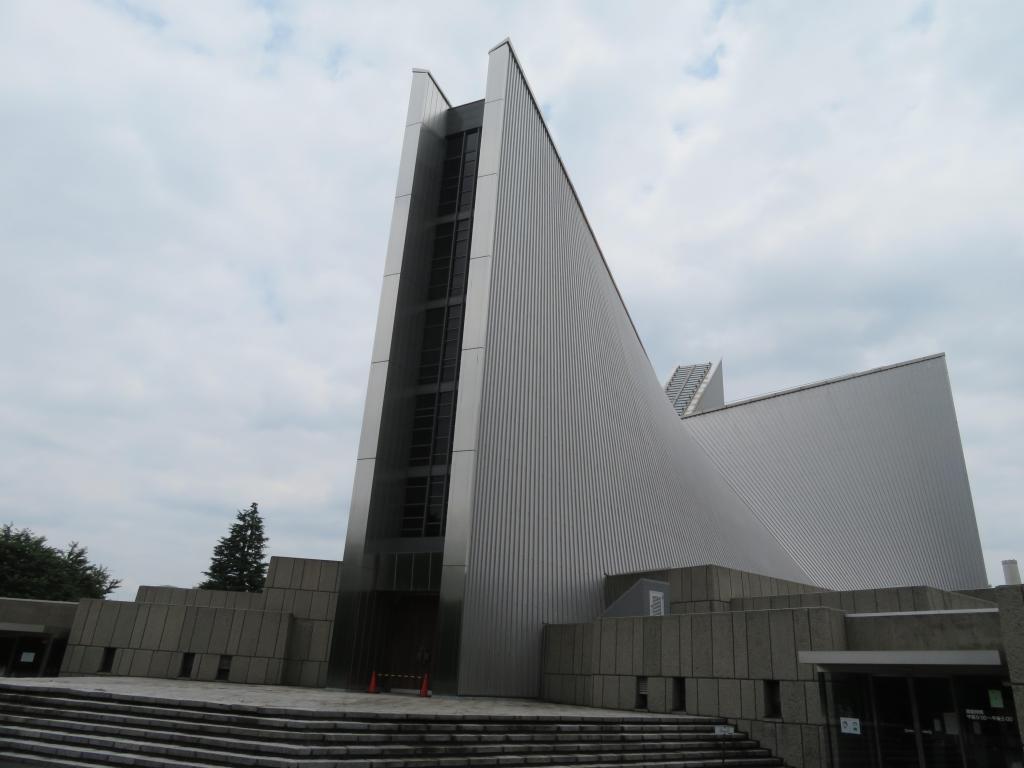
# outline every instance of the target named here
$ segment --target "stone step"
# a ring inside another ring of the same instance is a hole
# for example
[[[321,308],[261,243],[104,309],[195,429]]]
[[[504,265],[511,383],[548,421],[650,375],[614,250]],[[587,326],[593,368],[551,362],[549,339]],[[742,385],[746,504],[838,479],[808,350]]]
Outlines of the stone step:
[[[104,766],[128,764],[117,754],[97,750],[81,751],[78,758],[71,759],[51,754],[37,754],[27,751],[6,751],[0,748],[0,767],[10,763],[17,766],[35,766],[39,768],[97,768]],[[782,766],[781,760],[775,759],[752,758],[754,759],[728,759],[724,761],[693,761],[647,762],[632,764],[630,768],[774,768]],[[145,762],[145,768],[209,768],[209,766],[164,758],[155,762],[151,761]],[[549,763],[545,768],[607,768],[608,763],[572,763]]]
[[[41,749],[39,745],[26,743],[21,750],[6,744],[0,747],[0,759],[10,760],[16,765],[79,766],[91,768],[95,766],[130,765],[146,768],[210,768],[210,763],[185,761],[166,756],[132,755],[90,747],[68,747],[57,745],[51,748]],[[627,764],[618,761],[582,762],[563,763],[547,761],[537,762],[493,762],[477,764],[455,760],[429,761],[364,761],[340,763],[305,760],[292,763],[292,768],[453,768],[460,766],[489,765],[517,765],[546,766],[550,768],[606,768],[610,766]],[[735,768],[778,767],[782,765],[778,759],[770,758],[661,759],[654,757],[646,760],[627,763],[631,768]],[[588,760],[585,755],[579,759]]]
[[[0,710],[0,723],[125,735],[147,733],[156,738],[169,738],[176,741],[191,738],[204,739],[203,743],[215,744],[220,740],[232,741],[251,740],[254,745],[267,744],[272,751],[286,752],[306,744],[318,749],[325,745],[368,745],[409,744],[455,744],[460,745],[531,744],[543,746],[559,744],[591,745],[595,744],[672,743],[680,746],[713,744],[721,740],[738,743],[746,739],[742,732],[717,738],[710,734],[632,733],[572,733],[466,734],[454,733],[384,734],[294,733],[286,731],[263,731],[257,734],[249,729],[228,728],[192,722],[162,719],[121,717],[116,724],[104,715],[83,710],[67,710],[34,706],[18,709],[21,714],[13,714]]]
[[[394,758],[404,762],[411,759],[452,757],[465,758],[471,765],[483,758],[527,758],[537,755],[581,754],[594,750],[581,745],[536,745],[467,747],[459,745],[426,746],[422,745],[393,745],[381,748],[345,747],[314,751],[307,747],[273,753],[258,743],[224,740],[218,745],[197,745],[193,743],[172,743],[145,738],[146,734],[124,735],[104,735],[40,728],[0,726],[0,739],[8,738],[93,747],[113,750],[124,749],[134,753],[157,754],[187,760],[203,757],[203,761],[233,765],[255,765],[267,768],[285,768],[296,760],[308,758],[345,761],[360,757],[374,763]],[[691,747],[680,749],[677,744],[623,745],[600,745],[598,754],[605,759],[615,758],[620,762],[636,762],[638,755],[663,756],[675,759],[710,759],[722,757],[765,757],[768,751],[749,745],[710,744],[701,749]]]
[[[139,768],[211,768],[207,764],[166,759],[155,759],[143,758],[139,761],[139,756],[90,748],[67,748],[60,745],[50,745],[27,741],[9,740],[0,740],[0,759],[11,761],[16,765],[51,766],[72,766],[76,768],[94,768],[98,766],[125,765],[141,766]]]
[[[722,722],[720,718],[686,714],[658,715],[610,715],[597,710],[592,714],[578,715],[528,714],[505,715],[483,714],[359,712],[349,711],[308,710],[205,701],[172,700],[134,694],[114,694],[103,691],[72,690],[55,686],[37,686],[27,687],[0,681],[0,699],[8,696],[87,701],[98,705],[102,702],[118,705],[169,707],[198,712],[208,711],[219,715],[229,710],[233,716],[244,715],[267,717],[285,716],[290,719],[306,718],[332,721],[352,719],[362,722],[378,721],[391,725],[399,722],[498,723],[583,724],[601,723],[616,724],[672,725],[687,723],[707,725]]]
[[[581,715],[511,716],[326,712],[136,697],[118,697],[100,692],[17,690],[0,683],[0,767],[15,754],[23,765],[87,766],[130,765],[145,768],[192,768],[198,766],[233,768],[476,768],[484,766],[552,766],[643,768],[732,766],[736,768],[779,766],[783,763],[743,733],[716,735],[713,728],[724,720],[692,716],[668,717]]]
[[[235,713],[232,706],[227,712],[188,708],[166,704],[158,706],[96,699],[10,694],[0,689],[0,711],[10,704],[19,707],[36,705],[79,710],[86,706],[89,711],[136,717],[147,716],[163,720],[170,718],[177,720],[213,723],[260,730],[381,732],[410,733],[466,732],[639,733],[711,733],[722,719],[687,716],[650,723],[639,717],[624,719],[597,717],[572,721],[533,721],[522,717],[503,721],[455,716],[419,717],[415,719],[406,716],[396,721],[367,720],[345,719],[340,720],[297,716],[284,718]]]

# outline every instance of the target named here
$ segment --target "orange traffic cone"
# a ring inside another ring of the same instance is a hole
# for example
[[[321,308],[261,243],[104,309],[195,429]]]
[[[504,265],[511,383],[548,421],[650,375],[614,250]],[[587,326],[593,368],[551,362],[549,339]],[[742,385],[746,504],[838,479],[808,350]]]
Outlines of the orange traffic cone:
[[[421,684],[419,695],[421,697],[430,697],[429,688],[429,673],[424,673]]]
[[[368,693],[375,694],[379,693],[377,681],[377,675],[374,670],[371,675],[371,678],[368,689]]]

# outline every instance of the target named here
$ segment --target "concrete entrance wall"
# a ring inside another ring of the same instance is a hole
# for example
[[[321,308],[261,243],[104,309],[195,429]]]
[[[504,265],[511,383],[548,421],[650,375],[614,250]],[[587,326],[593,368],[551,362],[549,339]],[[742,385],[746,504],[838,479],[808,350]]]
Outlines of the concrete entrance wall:
[[[1010,675],[1020,727],[1024,697],[1024,594],[1019,587],[1005,587],[963,595],[920,586],[845,592],[813,592],[753,576],[744,582],[769,595],[752,596],[732,590],[733,578],[715,565],[658,573],[673,585],[672,616],[609,618],[581,624],[545,626],[543,641],[542,697],[549,701],[590,706],[667,712],[679,708],[693,714],[725,717],[797,768],[826,765],[831,744],[824,699],[828,668],[801,662],[801,653],[837,651],[903,651],[911,654],[898,657],[911,665],[903,673],[913,675],[914,653],[990,651],[995,664],[985,674]],[[767,711],[770,689],[777,682],[781,708],[775,718]],[[612,599],[626,587],[627,577],[617,576],[605,593]],[[637,695],[646,684],[646,701]]]
[[[61,675],[103,675],[104,661],[113,661],[106,674],[173,679],[182,673],[184,654],[195,654],[188,678],[214,681],[230,656],[227,678],[231,682],[324,686],[337,594],[339,563],[335,561],[273,557],[269,567],[266,585],[261,594],[167,587],[140,586],[135,601],[82,600],[75,613]]]

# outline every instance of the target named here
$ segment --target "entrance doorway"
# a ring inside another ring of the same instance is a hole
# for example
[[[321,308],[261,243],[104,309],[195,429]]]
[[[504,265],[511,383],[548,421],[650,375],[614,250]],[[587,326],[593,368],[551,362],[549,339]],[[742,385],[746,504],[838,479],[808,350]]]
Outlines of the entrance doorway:
[[[377,597],[381,615],[380,630],[374,667],[380,677],[380,683],[385,688],[419,688],[424,674],[429,673],[436,654],[436,627],[439,596],[435,593],[424,593],[380,592]]]
[[[998,678],[957,676],[859,675],[833,673],[830,683],[835,730],[836,765],[845,768],[1024,768],[1020,738],[1010,685]]]
[[[17,677],[58,676],[66,642],[65,638],[39,634],[19,634],[0,632],[0,677],[6,676]]]
[[[877,746],[882,758],[882,764],[888,768],[919,768],[917,733],[913,709],[914,702],[909,679],[901,677],[876,677],[871,679],[876,722]]]

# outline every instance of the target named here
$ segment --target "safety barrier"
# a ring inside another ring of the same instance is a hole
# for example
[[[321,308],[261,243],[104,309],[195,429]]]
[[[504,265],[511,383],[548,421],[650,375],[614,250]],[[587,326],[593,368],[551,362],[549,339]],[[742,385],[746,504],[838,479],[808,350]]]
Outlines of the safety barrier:
[[[420,697],[430,697],[429,680],[429,673],[416,674],[402,673],[394,673],[378,672],[374,670],[371,675],[367,692],[373,694],[384,692],[389,692],[391,688],[391,682],[398,680],[420,681],[419,692]]]

